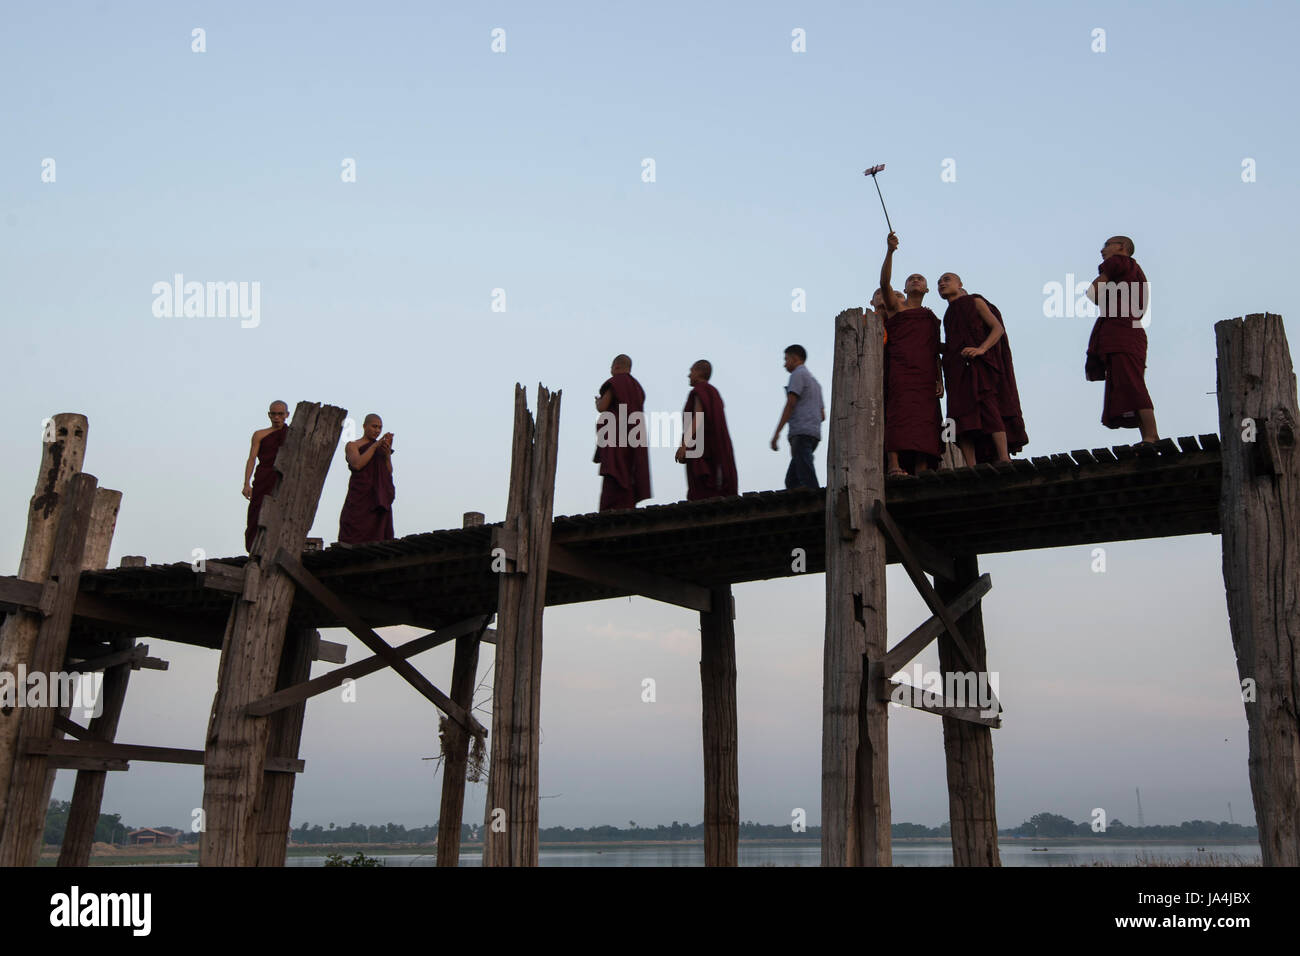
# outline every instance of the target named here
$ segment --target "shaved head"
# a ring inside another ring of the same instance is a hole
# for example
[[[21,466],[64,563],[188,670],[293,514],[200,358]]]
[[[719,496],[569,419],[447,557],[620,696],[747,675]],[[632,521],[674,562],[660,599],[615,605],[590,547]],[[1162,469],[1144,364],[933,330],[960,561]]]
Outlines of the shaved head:
[[[382,424],[382,417],[374,413],[368,413],[363,420],[363,425],[367,425],[374,422]]]
[[[959,287],[963,285],[961,277],[955,273],[949,272],[940,277],[940,282],[945,278],[951,278]]]
[[[268,412],[273,412],[277,410],[277,408],[283,411],[287,414],[288,410],[287,403],[278,400],[272,402],[268,408]]]
[[[630,372],[632,365],[632,360],[627,354],[619,354],[613,360],[611,364],[612,369],[616,372]]]
[[[695,362],[691,367],[692,371],[697,373],[703,380],[708,381],[711,377],[712,368],[711,363],[702,359]]]
[[[1117,242],[1121,244],[1124,250],[1124,254],[1131,257],[1134,253],[1135,249],[1134,243],[1128,236],[1117,235],[1112,237],[1108,240],[1108,244],[1111,242]]]

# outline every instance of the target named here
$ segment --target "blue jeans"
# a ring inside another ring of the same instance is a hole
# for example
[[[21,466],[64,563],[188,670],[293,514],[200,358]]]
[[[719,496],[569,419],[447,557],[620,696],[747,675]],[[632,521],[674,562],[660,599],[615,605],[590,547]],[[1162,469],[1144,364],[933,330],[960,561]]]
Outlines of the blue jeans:
[[[806,487],[816,489],[820,487],[816,475],[813,454],[820,441],[820,438],[808,435],[790,435],[789,440],[791,449],[792,459],[785,477],[785,488]]]

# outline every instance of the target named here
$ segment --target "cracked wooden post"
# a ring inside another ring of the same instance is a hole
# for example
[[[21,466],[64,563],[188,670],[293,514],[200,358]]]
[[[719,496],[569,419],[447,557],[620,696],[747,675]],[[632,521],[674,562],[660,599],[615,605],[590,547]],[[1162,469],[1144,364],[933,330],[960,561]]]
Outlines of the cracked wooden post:
[[[455,867],[459,865],[460,841],[465,795],[466,777],[470,740],[469,735],[454,720],[444,719],[444,751],[443,778],[436,861],[438,867]],[[473,694],[478,665],[480,640],[477,634],[456,638],[452,680],[449,694],[452,700],[469,712],[473,711]],[[485,516],[477,511],[463,514],[463,528],[483,526]]]
[[[281,548],[295,556],[304,550],[306,535],[313,522],[324,480],[336,450],[346,410],[332,406],[300,401],[293,415],[293,427],[274,463],[280,478],[273,492],[263,501],[259,528],[245,568],[243,591],[233,604],[222,647],[217,689],[209,721],[204,761],[203,830],[200,843],[201,866],[250,866],[258,862],[258,816],[272,726],[265,717],[247,716],[245,706],[275,691],[295,592],[294,582],[272,559]]]
[[[32,675],[45,675],[49,698],[72,693],[72,682],[56,677],[63,669],[87,535],[94,506],[97,478],[80,472],[67,481],[52,550],[42,603],[44,613],[30,657],[29,670]],[[44,753],[27,753],[27,743],[55,737],[54,720],[59,711],[58,699],[47,699],[42,706],[22,707],[8,787],[7,808],[0,837],[0,866],[35,866],[39,859],[48,801],[45,797],[50,758]]]
[[[704,849],[706,866],[737,866],[739,829],[738,764],[735,638],[733,600],[730,586],[724,585],[711,588],[712,611],[701,613],[701,644],[702,726],[704,769]]]
[[[1224,576],[1231,629],[1248,726],[1249,774],[1264,866],[1300,866],[1300,632],[1295,613],[1300,603],[1300,453],[1297,449],[1300,414],[1297,410],[1297,386],[1282,318],[1274,314],[1254,314],[1215,323],[1222,469],[1220,508]]]
[[[883,324],[877,315],[850,308],[836,317],[832,402],[829,419],[826,501],[826,614],[824,656],[822,751],[822,864],[826,866],[892,865],[888,769],[887,700],[880,700],[873,685],[889,675],[864,674],[864,655],[871,660],[883,659],[886,649],[886,540],[870,514],[875,500],[884,501]]]
[[[101,809],[102,797],[107,775],[105,771],[77,770],[59,859],[59,866],[88,866],[88,862]],[[106,569],[122,495],[119,491],[100,488],[96,490],[82,561],[82,571]],[[97,696],[99,714],[89,721],[90,739],[113,742],[132,666],[129,662],[104,670]],[[42,804],[49,806],[56,771],[48,770]],[[135,643],[133,638],[117,638],[110,643],[114,651],[129,650]],[[52,736],[63,737],[63,731],[56,731]]]
[[[259,807],[256,816],[258,829],[255,865],[284,867],[291,824],[292,803],[297,774],[266,771],[264,775]],[[319,634],[314,628],[290,625],[288,631],[277,678],[277,689],[295,686],[309,680],[311,667],[319,640]],[[269,731],[267,758],[284,757],[296,759],[299,755],[306,705],[305,700],[295,705],[278,710],[268,717]]]
[[[507,514],[494,546],[503,548],[509,567],[500,574],[489,779],[485,810],[483,866],[538,865],[538,845],[540,672],[542,656],[542,620],[545,605],[561,392],[552,393],[538,385],[536,427],[528,411],[524,389],[516,384],[514,435]]]
[[[42,444],[42,454],[34,493],[29,503],[26,532],[17,577],[23,580],[42,584],[47,580],[57,525],[67,483],[72,475],[80,472],[84,460],[88,430],[87,417],[74,413],[61,413],[46,422]],[[6,616],[0,628],[0,673],[8,673],[15,682],[18,666],[29,667],[42,618],[39,613],[16,610]],[[4,821],[23,708],[0,709],[0,828]]]
[[[954,866],[1000,866],[995,801],[992,728],[974,722],[942,716]],[[950,604],[980,577],[978,557],[973,554],[954,557],[956,580],[948,581],[936,575],[934,583],[935,591],[945,604]],[[987,674],[986,646],[981,604],[977,602],[972,609],[957,619],[958,628],[974,657],[978,674]],[[966,668],[950,636],[945,632],[938,636],[939,669],[944,676],[952,672],[965,672]]]

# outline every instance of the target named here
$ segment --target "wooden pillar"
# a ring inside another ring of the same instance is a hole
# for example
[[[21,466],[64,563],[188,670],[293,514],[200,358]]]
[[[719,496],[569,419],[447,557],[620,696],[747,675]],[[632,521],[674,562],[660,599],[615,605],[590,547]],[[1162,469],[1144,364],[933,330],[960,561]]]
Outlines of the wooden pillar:
[[[1264,866],[1300,866],[1300,632],[1296,609],[1300,604],[1300,424],[1295,377],[1281,315],[1254,314],[1216,323],[1218,390],[1222,467],[1220,510],[1224,576],[1231,629],[1248,726],[1250,780]]]
[[[886,651],[885,539],[870,514],[875,500],[885,500],[883,464],[883,325],[878,315],[851,308],[836,318],[832,403],[829,420],[826,502],[826,613],[824,661],[822,753],[822,865],[892,865],[888,771],[887,702],[873,692],[873,684],[888,675],[864,674],[864,655],[874,662],[882,659]]]
[[[460,843],[470,739],[464,729],[453,720],[445,719],[443,743],[443,777],[437,848],[437,867],[459,867]],[[479,656],[479,635],[471,634],[456,639],[450,698],[469,713],[473,708],[473,696]],[[463,514],[463,528],[483,526],[486,517],[477,511]]]
[[[81,470],[85,454],[88,426],[86,417],[75,412],[54,415],[43,436],[41,460],[34,493],[29,503],[26,532],[17,577],[23,580],[43,584],[48,578],[56,530],[69,479]],[[8,673],[15,682],[19,664],[29,669],[42,617],[38,613],[16,610],[5,617],[0,629],[0,673]],[[0,828],[3,827],[23,708],[0,709]]]
[[[995,805],[993,750],[991,727],[943,715],[942,719],[950,812],[951,835],[954,866],[1000,866]],[[980,577],[977,555],[963,555],[954,558],[956,580],[948,581],[936,576],[935,591],[945,604],[950,604]],[[980,602],[957,620],[958,628],[973,656],[978,673],[987,673],[986,647]],[[965,672],[967,668],[947,631],[938,636],[940,673]]]
[[[712,611],[701,613],[701,642],[702,726],[704,769],[704,846],[706,866],[738,866],[739,816],[736,669],[733,599],[730,586],[724,585],[711,589]]]
[[[294,580],[272,560],[281,548],[293,555],[301,554],[315,514],[324,479],[335,452],[346,410],[332,406],[300,402],[295,409],[292,428],[274,464],[281,478],[263,503],[257,532],[245,569],[243,591],[233,604],[222,647],[217,690],[211,712],[204,759],[204,828],[201,839],[200,864],[208,866],[248,866],[257,863],[259,845],[257,819],[272,726],[266,718],[247,715],[245,706],[274,692],[283,656],[286,632],[295,593]]]
[[[482,864],[486,866],[538,865],[538,845],[540,672],[542,656],[542,622],[545,605],[561,392],[552,393],[539,385],[536,425],[528,411],[524,389],[516,384],[514,433],[508,506],[505,523],[495,540],[504,549],[508,569],[500,574],[489,779],[485,813],[485,840]]]
[[[41,620],[27,673],[45,675],[51,696],[55,693],[53,675],[62,671],[80,576],[85,543],[95,499],[97,478],[80,472],[68,480],[59,516],[42,605],[46,616]],[[27,742],[52,738],[58,706],[22,707],[8,788],[7,808],[0,837],[0,866],[35,866],[39,858],[48,801],[44,799],[50,762],[44,753],[25,753]]]
[[[291,820],[292,803],[297,773],[264,772],[260,802],[257,812],[257,844],[255,866],[281,867],[285,864]],[[309,679],[311,666],[319,640],[319,633],[313,628],[291,626],[287,634],[277,680],[277,690],[301,684]],[[278,710],[266,719],[270,726],[267,757],[284,757],[296,759],[299,755],[306,705],[305,701]]]
[[[59,866],[87,866],[100,813],[106,771],[78,770],[59,857]],[[96,490],[82,561],[82,570],[98,570],[106,568],[122,496],[120,491],[100,488]],[[100,714],[89,721],[90,739],[113,743],[132,667],[129,662],[105,669],[99,689]],[[110,642],[113,651],[128,651],[135,643],[133,638],[117,638]],[[55,778],[55,770],[48,770],[43,802],[48,807]],[[60,730],[52,736],[65,736]]]

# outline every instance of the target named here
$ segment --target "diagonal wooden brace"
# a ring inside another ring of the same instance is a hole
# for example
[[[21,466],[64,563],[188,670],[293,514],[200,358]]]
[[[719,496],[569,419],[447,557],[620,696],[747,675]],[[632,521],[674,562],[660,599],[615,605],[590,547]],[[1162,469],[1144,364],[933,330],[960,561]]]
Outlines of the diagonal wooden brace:
[[[346,680],[364,676],[389,666],[385,659],[377,655],[362,660],[276,692],[247,705],[244,712],[249,716],[267,716],[277,711],[294,705],[339,686]],[[491,615],[461,621],[392,648],[395,653],[404,659],[465,636],[474,635],[491,644],[495,634],[485,626],[491,620]]]
[[[967,667],[973,671],[977,670],[973,656],[959,630],[955,619],[926,578],[924,570],[913,554],[902,533],[889,514],[883,502],[878,499],[873,504],[873,517],[896,550],[904,567],[917,590],[933,614],[940,619]]]
[[[887,676],[897,673],[945,630],[944,621],[936,615],[928,619],[890,649],[881,662]],[[974,608],[991,588],[991,577],[985,572],[946,607],[954,621]]]
[[[391,646],[365,624],[362,619],[301,565],[297,557],[281,547],[274,556],[274,563],[283,569],[305,593],[332,614],[376,655],[471,735],[486,736],[487,729],[430,682]]]

